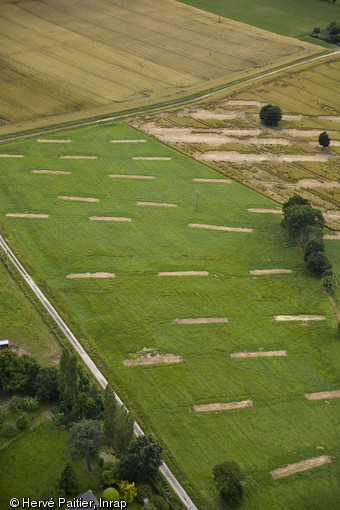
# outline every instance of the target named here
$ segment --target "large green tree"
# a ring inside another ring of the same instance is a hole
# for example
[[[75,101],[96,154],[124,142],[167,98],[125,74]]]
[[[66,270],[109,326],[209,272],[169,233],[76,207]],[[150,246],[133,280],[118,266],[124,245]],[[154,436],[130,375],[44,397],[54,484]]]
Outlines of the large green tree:
[[[111,444],[113,442],[115,425],[115,417],[118,405],[115,394],[110,384],[107,384],[104,393],[104,429],[108,437],[108,440]]]
[[[39,365],[37,361],[26,353],[19,356],[16,352],[7,349],[0,352],[0,389],[9,392],[19,392],[26,393],[33,396],[35,392],[35,382],[36,376],[39,370]]]
[[[325,132],[320,133],[318,140],[319,144],[320,145],[324,148],[328,147],[330,145],[330,141],[331,141],[329,136],[327,132],[323,131]]]
[[[130,481],[145,481],[149,480],[157,473],[158,469],[162,463],[161,453],[162,451],[162,447],[156,439],[151,435],[141,435],[131,442],[127,455],[122,458],[119,464],[119,469],[122,479],[126,479]]]
[[[58,371],[57,367],[40,367],[35,380],[35,394],[39,399],[41,401],[47,402],[53,400],[57,400],[59,396],[58,383]]]
[[[86,454],[88,471],[92,471],[90,460],[90,454],[96,452],[99,448],[102,435],[99,422],[95,420],[85,420],[76,424],[71,428],[69,442],[69,448],[72,459],[76,459]]]
[[[114,446],[119,453],[121,454],[125,454],[132,440],[133,436],[133,432],[134,420],[132,415],[127,410],[123,405],[117,407],[114,418],[114,431],[113,442]]]
[[[278,106],[274,106],[270,104],[267,104],[261,108],[260,113],[259,115],[262,122],[267,125],[273,127],[273,126],[277,126],[280,121],[281,121],[282,115],[281,108]]]
[[[309,204],[295,204],[283,208],[284,218],[282,222],[282,226],[286,227],[292,237],[299,240],[301,244],[304,242],[305,238],[311,231],[311,229],[321,231],[324,227],[325,221],[320,210],[314,208]]]

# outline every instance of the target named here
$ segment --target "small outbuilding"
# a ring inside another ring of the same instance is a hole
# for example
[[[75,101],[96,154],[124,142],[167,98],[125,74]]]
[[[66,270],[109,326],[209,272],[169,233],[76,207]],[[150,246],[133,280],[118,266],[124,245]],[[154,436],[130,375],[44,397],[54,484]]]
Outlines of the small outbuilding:
[[[9,345],[9,340],[7,339],[3,340],[0,340],[0,350],[7,349],[8,349]]]

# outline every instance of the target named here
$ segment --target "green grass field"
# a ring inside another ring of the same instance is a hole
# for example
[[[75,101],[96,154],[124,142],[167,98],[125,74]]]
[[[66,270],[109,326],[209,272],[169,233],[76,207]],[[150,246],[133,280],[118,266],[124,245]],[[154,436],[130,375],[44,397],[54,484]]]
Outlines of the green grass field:
[[[321,290],[319,282],[308,274],[298,249],[280,227],[280,215],[250,214],[247,208],[274,208],[277,203],[237,183],[221,184],[192,182],[193,178],[218,178],[220,174],[149,137],[147,143],[113,144],[108,140],[145,138],[144,134],[122,123],[62,132],[53,138],[71,138],[74,142],[66,144],[41,144],[34,139],[2,146],[1,153],[26,155],[23,159],[1,159],[1,222],[33,270],[32,276],[40,283],[45,283],[63,311],[63,315],[123,397],[147,431],[153,431],[165,447],[165,457],[202,510],[219,508],[211,471],[215,464],[228,459],[237,460],[246,476],[245,497],[240,509],[293,510],[337,508],[340,503],[338,447],[340,401],[306,401],[303,393],[339,389],[339,339],[336,320],[327,297]],[[146,346],[183,357],[180,364],[130,367],[123,366],[123,360]],[[269,470],[321,454],[334,456],[330,464],[279,480],[272,480]],[[195,413],[193,404],[238,401],[250,398],[254,401],[253,407],[231,411]],[[238,351],[287,350],[286,358],[230,359],[230,353]],[[273,315],[323,314],[327,320],[307,324],[274,322]],[[230,322],[222,324],[188,325],[172,324],[175,318],[226,317]],[[188,222],[255,229],[253,233],[216,231],[188,227]],[[157,277],[158,271],[180,271],[206,270],[209,277]],[[66,279],[69,273],[115,272],[115,279]],[[294,273],[251,277],[249,269],[290,268]],[[29,213],[50,214],[49,219],[7,218],[5,213]],[[108,174],[135,174],[155,176],[153,180],[113,179]],[[136,201],[176,203],[178,208],[138,207]],[[88,216],[129,217],[131,222],[90,221]],[[58,196],[99,198],[99,202],[61,201]],[[98,160],[59,159],[60,155],[98,155]],[[172,157],[171,161],[144,161],[131,159],[143,156]],[[31,173],[33,169],[71,171],[68,175]],[[200,202],[196,211],[197,190]]]
[[[52,364],[56,362],[61,350],[59,345],[55,337],[30,300],[24,293],[18,284],[8,272],[5,264],[6,258],[2,255],[0,262],[0,323],[1,339],[9,339],[11,348],[16,348],[19,353],[25,352],[33,355],[41,364]]]
[[[324,28],[332,21],[338,21],[340,12],[339,5],[335,3],[316,0],[286,0],[283,2],[280,0],[257,0],[256,2],[249,0],[205,0],[183,0],[181,2],[218,15],[219,11],[222,17],[229,18],[280,34],[292,37],[306,38],[307,35],[311,33],[314,27]],[[313,38],[308,40],[313,43]]]

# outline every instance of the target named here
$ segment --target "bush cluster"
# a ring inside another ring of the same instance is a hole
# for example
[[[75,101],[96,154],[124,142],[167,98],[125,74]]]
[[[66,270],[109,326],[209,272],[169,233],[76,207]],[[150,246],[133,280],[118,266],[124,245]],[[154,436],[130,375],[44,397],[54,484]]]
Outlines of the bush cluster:
[[[331,22],[324,30],[322,30],[318,27],[314,27],[312,34],[310,34],[310,37],[317,38],[325,41],[329,43],[334,44],[339,46],[340,44],[340,25],[335,22]]]

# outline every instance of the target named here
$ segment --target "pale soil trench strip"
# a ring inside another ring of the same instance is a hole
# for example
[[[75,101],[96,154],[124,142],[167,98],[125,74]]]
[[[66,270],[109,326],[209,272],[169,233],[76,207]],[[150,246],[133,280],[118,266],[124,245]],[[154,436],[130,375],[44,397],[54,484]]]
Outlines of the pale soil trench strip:
[[[72,273],[66,276],[66,278],[72,279],[79,278],[114,278],[116,274],[112,273],[102,272],[98,272],[92,273],[88,272],[86,273]]]
[[[340,122],[340,117],[336,116],[318,116],[319,119],[325,120],[329,120],[337,122]]]
[[[97,156],[72,156],[64,155],[66,156],[61,156],[58,158],[63,159],[80,159],[91,160],[95,160],[99,157]]]
[[[6,154],[0,154],[0,157],[7,158],[23,158],[26,156],[22,155]]]
[[[278,214],[282,214],[283,211],[280,209],[268,209],[254,208],[250,208],[246,211],[253,213],[267,213]]]
[[[322,237],[325,239],[332,240],[336,240],[340,239],[340,232],[338,231],[339,232],[335,232],[333,236],[333,234],[326,234]]]
[[[206,119],[227,120],[231,119],[230,120],[234,119],[238,117],[244,117],[245,113],[241,111],[232,111],[228,112],[228,111],[220,113],[208,110],[199,109],[189,114],[189,116],[195,119]]]
[[[172,159],[171,157],[132,157],[133,160],[138,160],[155,161],[168,161]]]
[[[159,272],[158,274],[159,278],[161,276],[208,276],[210,272],[206,271],[177,271],[175,272]]]
[[[25,213],[7,213],[6,216],[8,217],[12,217],[29,218],[49,218],[49,214],[43,214]]]
[[[309,155],[303,154],[300,155],[296,154],[288,154],[276,155],[268,153],[267,154],[242,153],[235,151],[209,151],[205,153],[196,153],[195,157],[200,160],[205,161],[218,161],[241,162],[247,163],[267,161],[277,161],[279,162],[284,161],[288,162],[303,161],[327,161],[331,156],[324,154]]]
[[[201,224],[189,223],[188,225],[189,227],[198,228],[202,228],[216,230],[228,231],[243,232],[249,232],[247,233],[253,232],[253,229],[247,228],[230,227],[224,226],[209,225],[205,224]]]
[[[68,139],[38,139],[37,142],[42,143],[70,143],[74,140]]]
[[[148,141],[145,139],[126,139],[124,140],[120,139],[116,139],[114,140],[110,140],[110,143],[145,143]]]
[[[150,202],[137,201],[136,204],[140,206],[148,206],[163,207],[174,208],[178,207],[177,204],[168,203],[164,203]]]
[[[306,136],[307,137],[318,137],[321,131],[316,129],[312,130],[294,129],[287,129],[289,128],[285,129],[276,130],[276,132],[281,133],[282,133],[294,136],[302,137]],[[332,135],[336,133],[336,131],[327,131],[329,135]]]
[[[302,461],[296,463],[290,464],[284,468],[280,468],[270,471],[270,473],[275,479],[291,475],[292,474],[310,469],[316,467],[320,466],[326,463],[331,463],[331,457],[326,455],[313,458]]]
[[[264,357],[268,357],[275,356],[273,357],[283,356],[287,356],[287,351],[285,350],[281,350],[277,351],[266,351],[246,352],[241,352],[231,353],[230,356],[232,358],[247,358]]]
[[[253,275],[272,274],[290,273],[294,272],[290,269],[283,269],[275,268],[273,269],[264,269],[260,270],[256,269],[254,270],[250,270],[249,273]]]
[[[200,182],[217,183],[231,183],[234,182],[230,179],[222,179],[204,178],[193,178],[192,180],[195,182]]]
[[[69,175],[73,173],[70,171],[64,171],[46,170],[32,170],[32,173],[39,174],[54,174]]]
[[[99,200],[98,198],[84,197],[64,196],[59,196],[56,198],[63,200],[77,201],[92,202],[99,202]]]
[[[246,400],[237,402],[221,403],[204,404],[198,405],[194,405],[194,410],[197,412],[205,412],[223,410],[229,410],[253,406],[253,402],[250,398]]]
[[[112,217],[96,216],[93,216],[89,217],[89,220],[100,221],[105,221],[122,222],[131,222],[132,220],[131,218],[123,217]]]
[[[132,360],[133,359],[127,359],[123,361],[124,366],[128,366],[149,365],[165,363],[178,363],[182,361],[182,357],[178,356],[168,353],[162,355],[156,355],[148,357],[140,356],[136,359]]]
[[[109,177],[112,178],[117,178],[136,179],[156,179],[156,177],[154,176],[139,175],[125,174],[109,174]]]
[[[327,220],[335,220],[340,219],[340,210],[330,210],[325,213],[323,213],[324,218]]]
[[[229,318],[225,317],[219,317],[217,318],[191,318],[181,319],[177,318],[172,321],[173,324],[198,324],[219,323],[227,323]]]
[[[230,100],[225,103],[226,105],[239,106],[237,105],[244,106],[265,106],[267,103],[254,100]]]
[[[334,398],[340,398],[340,390],[335,390],[331,391],[325,391],[313,393],[305,394],[303,395],[309,400],[316,400]]]
[[[251,138],[245,141],[241,140],[237,140],[238,143],[244,143],[247,145],[291,145],[292,143],[290,140],[282,138]]]
[[[282,315],[277,316],[274,316],[274,319],[279,322],[286,321],[314,321],[325,320],[326,318],[325,316],[321,315]]]
[[[321,182],[316,179],[304,178],[305,179],[300,179],[297,183],[300,187],[309,188],[340,188],[340,183],[335,181],[329,181]]]

